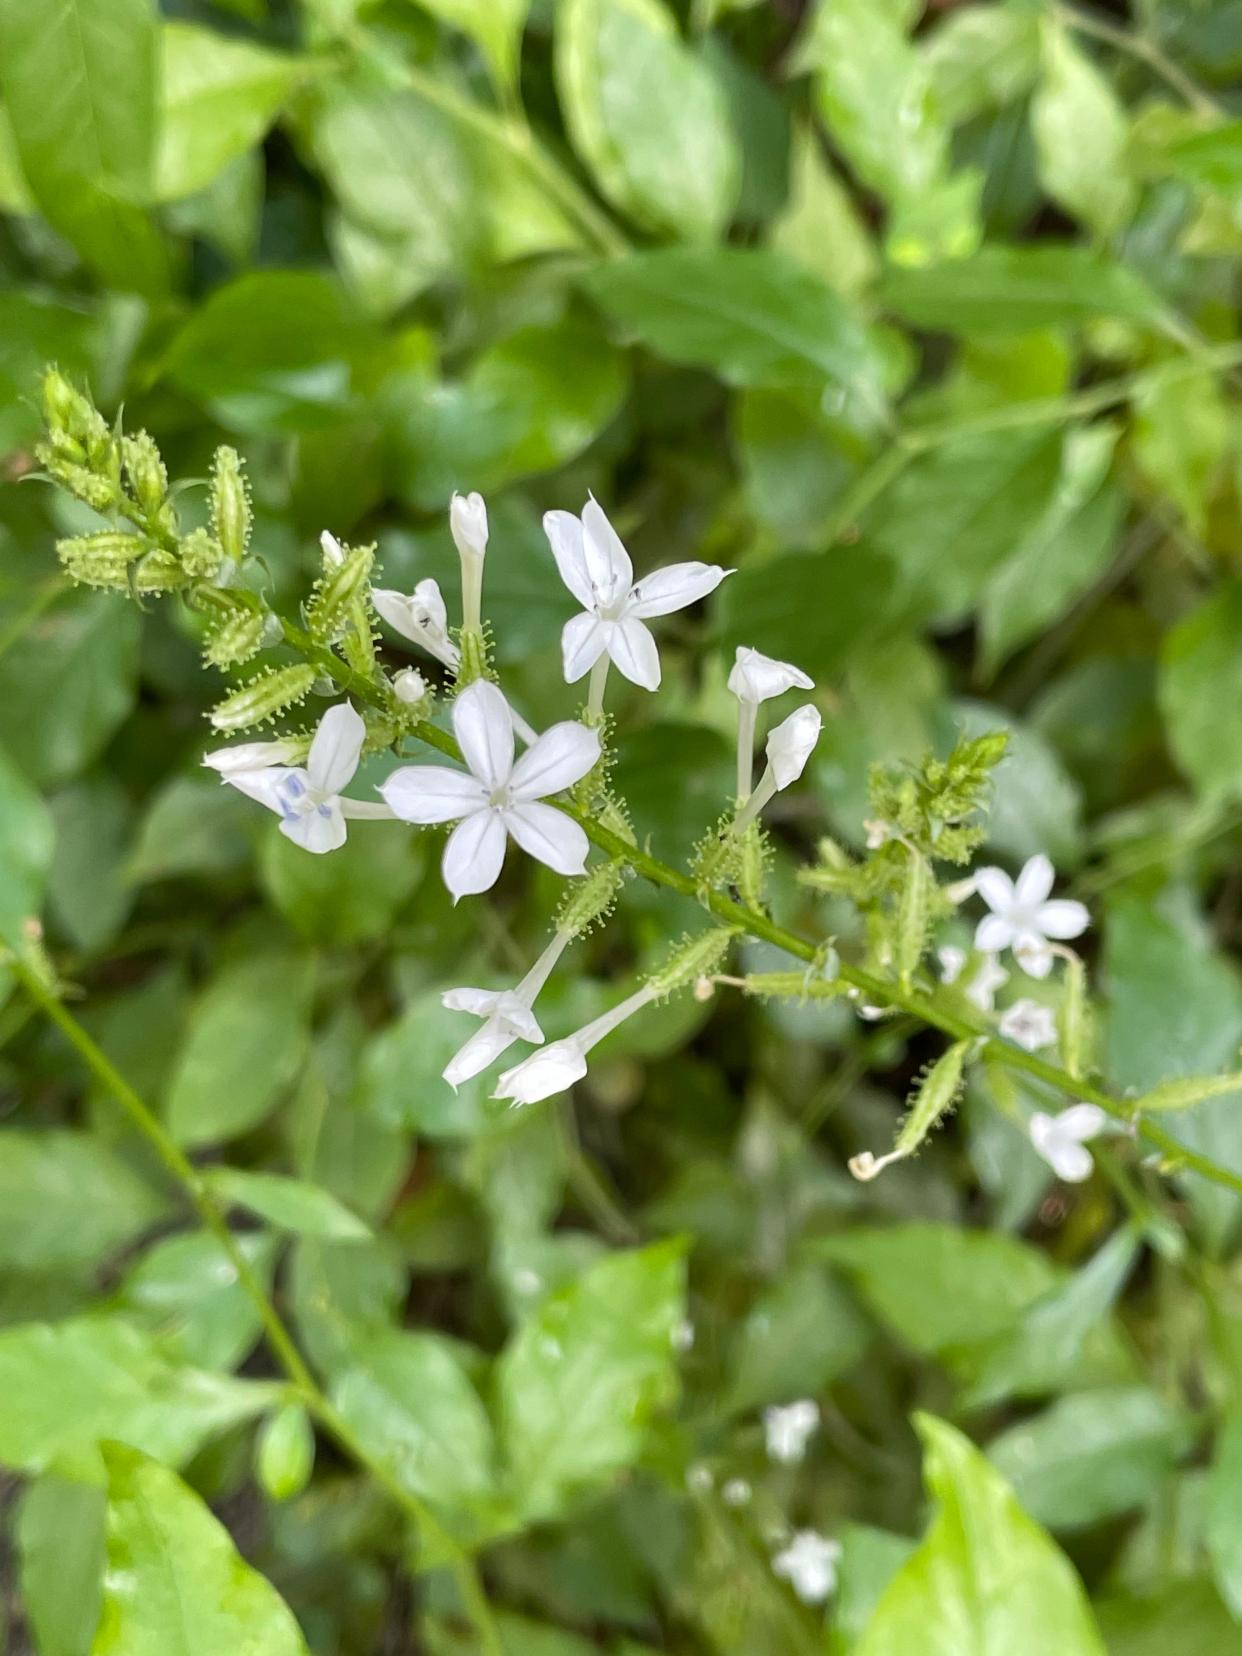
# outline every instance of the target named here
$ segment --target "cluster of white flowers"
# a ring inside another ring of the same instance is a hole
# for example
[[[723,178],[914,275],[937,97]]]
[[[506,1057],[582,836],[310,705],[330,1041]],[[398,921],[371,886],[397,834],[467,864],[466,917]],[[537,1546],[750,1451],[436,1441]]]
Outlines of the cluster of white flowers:
[[[566,622],[562,636],[563,675],[570,685],[591,674],[584,715],[535,734],[495,683],[478,675],[454,696],[451,724],[465,766],[422,764],[400,766],[379,786],[377,802],[344,797],[364,752],[367,724],[349,702],[328,709],[309,743],[292,738],[219,749],[204,759],[224,780],[281,816],[280,832],[311,853],[325,853],[344,845],[348,818],[393,818],[422,827],[451,824],[440,866],[453,900],[488,891],[500,876],[509,842],[566,878],[584,876],[591,843],[570,807],[549,803],[589,777],[601,760],[603,700],[611,665],[638,687],[654,691],[661,683],[660,657],[648,621],[688,607],[714,591],[731,571],[701,562],[678,563],[636,580],[628,553],[600,505],[591,497],[580,515],[550,511],[543,522],[556,568],[582,611]],[[483,1072],[518,1040],[538,1049],[501,1076],[496,1096],[521,1106],[562,1092],[585,1074],[588,1054],[602,1038],[658,997],[648,983],[569,1037],[545,1046],[534,1003],[573,936],[559,928],[535,964],[512,991],[457,987],[443,995],[444,1006],[477,1016],[482,1024],[448,1063],[443,1076],[454,1088]],[[481,641],[483,577],[489,537],[487,507],[479,494],[452,497],[449,525],[461,566],[462,626],[453,634],[447,604],[435,579],[421,580],[410,594],[378,587],[370,595],[381,620],[456,676],[463,672],[466,640]],[[797,668],[742,647],[728,681],[738,700],[738,799],[732,830],[740,834],[774,795],[800,777],[820,736],[820,714],[811,703],[799,708],[768,734],[764,775],[751,790],[758,704],[812,681]],[[415,707],[428,699],[428,686],[417,669],[405,668],[390,681],[397,700]],[[325,571],[340,570],[347,553],[327,531],[321,538]]]

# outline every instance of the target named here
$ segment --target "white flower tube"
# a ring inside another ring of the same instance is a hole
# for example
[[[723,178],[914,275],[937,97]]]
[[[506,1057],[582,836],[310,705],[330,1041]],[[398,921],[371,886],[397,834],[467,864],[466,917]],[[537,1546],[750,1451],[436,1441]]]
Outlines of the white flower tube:
[[[739,645],[726,687],[739,699],[737,749],[737,794],[739,806],[750,795],[753,777],[753,748],[758,706],[762,701],[776,697],[793,688],[813,689],[813,681],[803,672],[791,664],[775,660],[752,648]]]
[[[777,792],[789,786],[800,777],[818,741],[822,727],[821,714],[812,704],[806,704],[791,714],[769,734],[766,745],[767,765],[758,785],[736,818],[734,824],[735,831],[741,831],[752,821]]]
[[[474,491],[466,497],[454,492],[450,506],[450,530],[460,558],[463,601],[463,630],[477,631],[481,626],[481,602],[484,565],[489,533],[487,509],[482,495]]]
[[[492,991],[467,987],[448,990],[442,996],[442,1004],[449,1009],[469,1012],[483,1020],[482,1025],[454,1055],[442,1073],[444,1078],[455,1090],[464,1082],[485,1070],[518,1039],[541,1045],[545,1037],[533,1013],[534,1003],[571,939],[571,933],[558,930],[535,963],[513,991]]]
[[[565,1091],[587,1074],[587,1056],[594,1047],[622,1023],[658,998],[659,990],[651,984],[647,984],[619,1004],[572,1035],[539,1049],[520,1064],[501,1074],[494,1098],[507,1100],[515,1107],[536,1103]]]

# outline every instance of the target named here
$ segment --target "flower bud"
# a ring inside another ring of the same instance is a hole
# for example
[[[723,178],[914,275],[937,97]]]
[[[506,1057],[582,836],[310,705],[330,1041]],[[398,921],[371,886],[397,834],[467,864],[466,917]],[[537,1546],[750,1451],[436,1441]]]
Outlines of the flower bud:
[[[260,1434],[257,1447],[256,1472],[260,1485],[273,1500],[281,1502],[294,1498],[305,1489],[313,1469],[315,1449],[314,1433],[306,1410],[299,1404],[288,1404],[268,1418]]]
[[[822,726],[821,716],[817,708],[809,703],[797,709],[769,733],[766,746],[766,755],[778,790],[786,788],[800,777],[818,741]]]
[[[134,435],[121,438],[121,455],[134,498],[150,520],[158,517],[165,502],[168,488],[167,474],[157,446],[148,433],[141,431]]]
[[[218,668],[238,665],[252,658],[263,645],[266,617],[261,610],[245,608],[232,614],[213,630],[204,646],[204,658],[207,663]]]
[[[345,561],[345,550],[341,543],[330,531],[324,530],[319,537],[324,569],[329,570],[340,566]]]
[[[42,404],[45,421],[52,432],[62,431],[75,436],[86,430],[95,411],[90,401],[79,392],[56,367],[50,367],[45,372],[42,382]]]
[[[407,706],[416,706],[427,699],[429,692],[428,686],[420,673],[415,668],[407,668],[399,671],[393,678],[392,687],[397,700]]]
[[[517,1066],[501,1075],[496,1096],[508,1099],[514,1108],[537,1103],[565,1091],[586,1076],[588,1069],[585,1051],[579,1041],[571,1037],[538,1049]]]
[[[814,682],[803,672],[790,664],[773,659],[752,648],[739,646],[736,652],[735,662],[727,681],[727,688],[742,701],[755,704],[780,695],[795,687],[811,690]]]
[[[586,875],[569,885],[556,915],[556,930],[570,937],[579,936],[607,917],[626,874],[626,866],[622,859],[614,859],[591,868]]]
[[[307,664],[295,664],[262,673],[236,690],[219,704],[210,715],[213,728],[223,732],[239,731],[272,719],[281,712],[304,699],[315,683],[317,669]]]
[[[187,574],[196,579],[210,579],[217,575],[223,562],[223,551],[219,542],[204,528],[197,528],[180,542],[180,560]]]
[[[667,996],[681,988],[693,985],[698,978],[714,973],[724,958],[733,939],[737,934],[737,928],[719,927],[686,939],[674,947],[663,965],[647,979],[648,986],[656,996]]]
[[[247,554],[252,524],[249,489],[241,459],[236,450],[228,446],[221,446],[216,450],[211,487],[211,520],[213,533],[226,557],[234,563],[241,563]]]
[[[485,503],[482,495],[474,491],[466,497],[454,492],[450,507],[450,526],[453,539],[459,554],[463,559],[474,559],[481,562],[485,556],[489,537],[488,517]]]
[[[366,588],[374,562],[375,547],[371,546],[342,550],[341,563],[328,565],[325,559],[325,574],[316,585],[316,591],[306,610],[306,625],[314,638],[326,642],[334,638],[347,619],[351,606]]]
[[[93,587],[141,593],[156,593],[171,590],[181,583],[182,572],[174,556],[163,549],[154,547],[140,535],[118,531],[102,531],[59,541],[56,549],[66,572],[76,581]]]

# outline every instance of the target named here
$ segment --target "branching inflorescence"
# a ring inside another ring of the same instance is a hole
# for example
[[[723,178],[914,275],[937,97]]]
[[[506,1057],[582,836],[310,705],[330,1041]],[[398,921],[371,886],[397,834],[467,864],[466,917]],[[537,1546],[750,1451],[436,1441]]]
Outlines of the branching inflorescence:
[[[651,693],[661,686],[660,652],[648,622],[695,604],[717,588],[730,571],[702,562],[677,563],[636,579],[628,553],[598,502],[543,519],[555,567],[578,607],[562,631],[564,680],[588,685],[577,715],[536,733],[498,685],[483,605],[489,517],[480,495],[453,496],[449,527],[461,561],[461,624],[454,628],[437,582],[423,579],[409,594],[377,586],[375,550],[321,536],[322,570],[296,624],[273,612],[255,576],[251,508],[242,462],[231,448],[218,449],[209,487],[209,525],[185,529],[155,442],[111,427],[87,397],[50,369],[42,387],[47,433],[38,453],[47,476],[99,515],[100,526],[58,542],[59,559],[73,580],[136,598],[176,594],[203,619],[205,661],[240,678],[210,714],[220,736],[240,735],[288,718],[313,695],[341,695],[311,727],[215,748],[203,759],[222,779],[280,817],[280,832],[310,854],[329,854],[345,843],[350,819],[381,818],[426,829],[451,824],[440,868],[454,901],[492,888],[512,845],[569,880],[548,945],[513,989],[452,988],[443,1003],[481,1021],[443,1071],[452,1087],[487,1070],[519,1043],[533,1050],[501,1073],[495,1097],[528,1106],[562,1093],[587,1073],[590,1051],[623,1021],[669,994],[729,982],[761,997],[846,998],[865,1019],[907,1012],[952,1038],[919,1079],[891,1150],[855,1156],[850,1169],[862,1180],[913,1154],[952,1108],[975,1066],[1014,1068],[1041,1085],[1047,1104],[1079,1100],[1059,1113],[1029,1107],[1030,1141],[1063,1180],[1084,1180],[1094,1165],[1086,1143],[1106,1130],[1136,1130],[1171,1168],[1180,1163],[1240,1190],[1242,1180],[1182,1146],[1152,1118],[1242,1084],[1238,1076],[1172,1082],[1141,1099],[1120,1101],[1095,1083],[1085,965],[1069,944],[1089,929],[1084,905],[1052,896],[1055,874],[1046,856],[1033,856],[1015,879],[994,866],[963,873],[983,843],[992,773],[1006,752],[1003,732],[970,739],[912,769],[875,768],[863,856],[827,838],[800,881],[858,916],[845,937],[812,942],[776,923],[765,899],[771,849],[761,815],[775,795],[800,779],[821,736],[821,712],[808,701],[770,728],[757,784],[753,756],[763,704],[814,686],[798,667],[740,647],[727,682],[738,702],[736,794],[681,873],[641,849],[609,775],[613,727],[603,708],[610,669]],[[605,919],[628,870],[698,900],[712,921],[609,1010],[566,1038],[545,1044],[535,1005],[572,941]],[[426,652],[443,674],[452,734],[435,720],[436,690],[417,668],[388,669],[377,648],[381,623]],[[363,756],[389,751],[402,757],[411,739],[437,750],[437,762],[397,765],[370,799],[348,794]],[[743,933],[777,944],[800,963],[797,968],[726,977],[721,967]],[[959,911],[973,900],[987,908],[969,933]],[[1006,959],[1028,984],[1019,994]]]

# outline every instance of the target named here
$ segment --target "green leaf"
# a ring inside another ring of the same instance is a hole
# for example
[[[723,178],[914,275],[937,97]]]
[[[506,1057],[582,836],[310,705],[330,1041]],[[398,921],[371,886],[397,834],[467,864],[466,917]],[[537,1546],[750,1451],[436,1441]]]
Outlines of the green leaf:
[[[1042,31],[1043,71],[1030,108],[1040,179],[1050,198],[1105,239],[1118,230],[1130,217],[1137,202],[1137,187],[1125,170],[1129,120],[1112,87],[1075,42],[1069,30],[1053,19],[1045,19]]]
[[[174,201],[205,188],[232,162],[259,143],[282,108],[304,67],[300,60],[189,23],[165,23],[160,33],[162,61],[162,109],[154,180],[156,200]]]
[[[795,1267],[757,1297],[747,1316],[739,1324],[731,1346],[721,1407],[740,1412],[764,1404],[784,1402],[793,1397],[816,1396],[857,1363],[871,1340],[871,1329],[846,1292],[828,1277],[821,1266]]]
[[[100,330],[97,318],[87,309],[54,301],[45,295],[13,290],[0,294],[0,448],[11,452],[39,436],[42,422],[32,393],[44,364],[53,360],[75,381],[91,372],[97,363],[100,345]],[[3,158],[0,154],[0,197],[3,193]],[[3,130],[3,109],[0,105],[0,135]]]
[[[740,182],[740,156],[722,93],[712,73],[678,39],[675,24],[660,0],[557,0],[554,62],[558,94],[571,140],[607,198],[642,225],[687,240],[710,240],[725,228],[737,199]]]
[[[255,818],[251,804],[238,791],[209,778],[173,776],[154,796],[147,807],[125,872],[133,885],[185,874],[207,875],[235,868],[246,859]]]
[[[1238,1638],[1238,1625],[1207,1580],[1178,1580],[1160,1588],[1157,1592],[1136,1597],[1111,1597],[1096,1602],[1099,1624],[1106,1637],[1109,1656],[1167,1656],[1170,1651],[1191,1651],[1196,1656],[1234,1656]]]
[[[1038,1416],[1009,1429],[989,1445],[988,1456],[1013,1486],[1018,1499],[1036,1519],[1053,1527],[1069,1528],[1093,1523],[1139,1506],[1154,1494],[1196,1435],[1189,1416],[1144,1387],[1096,1390],[1064,1397]]]
[[[1159,699],[1173,753],[1183,771],[1205,798],[1213,800],[1235,796],[1242,781],[1242,580],[1221,581],[1209,595],[1165,635],[1160,658]]]
[[[260,868],[262,883],[275,908],[304,936],[312,941],[345,944],[368,941],[385,935],[421,880],[425,866],[424,846],[417,837],[391,831],[391,825],[351,824],[347,842],[330,856],[309,856],[281,834],[274,821],[263,841]]]
[[[325,1189],[292,1177],[219,1166],[208,1173],[207,1181],[217,1197],[225,1203],[242,1207],[279,1228],[296,1233],[338,1240],[368,1239],[371,1234],[368,1226]]]
[[[0,741],[35,784],[49,786],[72,778],[96,757],[132,710],[136,692],[137,649],[140,618],[131,606],[110,594],[74,593],[25,630],[0,657]]]
[[[810,125],[798,125],[793,132],[790,161],[790,179],[787,206],[771,230],[771,245],[847,298],[868,286],[878,272],[879,261],[869,230],[843,182],[830,166],[817,133]]]
[[[107,776],[88,778],[58,794],[52,802],[56,826],[56,847],[49,880],[48,901],[57,924],[78,948],[91,954],[112,941],[122,928],[133,901],[120,874],[130,822],[130,809],[124,788]]]
[[[684,1309],[684,1248],[676,1241],[608,1256],[571,1285],[546,1298],[515,1335],[499,1359],[496,1383],[501,1432],[516,1501],[527,1520],[551,1517],[568,1510],[577,1494],[606,1481],[637,1457],[649,1415],[672,1395],[675,1385],[672,1338]]]
[[[431,1138],[471,1136],[481,1128],[485,1119],[487,1089],[483,1077],[463,1083],[455,1093],[442,1078],[442,1070],[470,1033],[459,1014],[442,1008],[439,991],[431,990],[413,1000],[398,1019],[374,1038],[365,1053],[358,1079],[357,1105],[384,1125],[411,1128]]]
[[[751,386],[834,385],[845,395],[839,412],[873,422],[884,409],[886,369],[883,351],[847,303],[827,285],[776,252],[756,249],[668,249],[634,254],[600,267],[584,279],[587,291],[625,332],[670,361],[708,368],[728,383]]]
[[[269,1407],[278,1389],[268,1383],[245,1381],[182,1366],[169,1360],[156,1340],[125,1320],[99,1317],[65,1321],[53,1326],[31,1323],[0,1331],[0,1380],[6,1405],[0,1420],[0,1464],[34,1473],[54,1463],[87,1465],[100,1439],[117,1438],[173,1464],[189,1459],[206,1440]]]
[[[160,1337],[163,1351],[196,1367],[232,1371],[248,1356],[260,1337],[262,1324],[256,1306],[238,1280],[235,1267],[214,1236],[204,1230],[171,1236],[147,1249],[128,1270],[119,1288],[119,1303],[131,1320]],[[258,1230],[235,1235],[235,1241],[261,1284],[269,1291],[277,1249],[277,1239]]]
[[[353,1345],[348,1366],[336,1377],[332,1400],[367,1450],[385,1464],[405,1489],[439,1506],[484,1518],[495,1498],[492,1431],[484,1406],[450,1342],[439,1336],[392,1330],[372,1334]]]
[[[1022,1510],[1012,1491],[969,1441],[945,1423],[923,1414],[915,1419],[925,1447],[925,1478],[937,1511],[922,1544],[893,1579],[855,1650],[855,1656],[1007,1656],[1105,1656],[1080,1579],[1049,1537]]]
[[[817,1241],[814,1254],[846,1269],[868,1307],[897,1338],[917,1352],[934,1353],[1000,1332],[1010,1325],[1015,1315],[1054,1287],[1059,1275],[1046,1256],[1017,1239],[1000,1234],[925,1223],[906,1223],[882,1229],[861,1229]]]
[[[42,212],[109,284],[126,291],[156,292],[166,284],[165,254],[157,231],[137,205],[150,191],[156,129],[157,36],[154,0],[2,0],[0,7],[0,80],[25,178]]]
[[[15,1532],[20,1556],[20,1586],[23,1609],[34,1634],[39,1656],[84,1656],[90,1645],[98,1620],[105,1560],[105,1493],[99,1484],[46,1474],[31,1481],[22,1498]]]
[[[1075,327],[1101,316],[1154,325],[1161,315],[1158,298],[1135,271],[1078,246],[1045,244],[1026,246],[988,245],[968,259],[924,269],[891,271],[881,286],[880,301],[914,327],[987,337],[1029,333],[1051,327]]]
[[[1232,430],[1230,417],[1213,374],[1193,372],[1159,380],[1134,399],[1133,452],[1139,466],[1160,492],[1171,498],[1194,533],[1202,537],[1206,533],[1214,483],[1230,446]]]
[[[52,819],[44,803],[0,747],[0,865],[5,871],[0,883],[0,940],[16,944],[24,921],[39,914],[47,876],[53,860],[54,830]]]
[[[1209,1479],[1207,1498],[1206,1541],[1215,1581],[1224,1599],[1237,1618],[1242,1619],[1242,1411],[1235,1407],[1225,1418],[1219,1433]]]
[[[25,1130],[10,1128],[0,1131],[0,1261],[5,1269],[91,1272],[168,1214],[168,1203],[98,1138],[68,1130]]]
[[[510,94],[517,87],[521,38],[532,0],[414,0],[421,8],[472,37],[481,48],[498,91]]]
[[[1173,170],[1186,179],[1225,192],[1232,192],[1242,185],[1242,119],[1224,122],[1180,138],[1169,146],[1165,156]]]
[[[107,1561],[101,1618],[90,1656],[280,1656],[307,1656],[307,1647],[293,1616],[274,1588],[240,1558],[228,1533],[202,1502],[173,1472],[129,1448],[114,1443],[103,1451],[107,1472]]]
[[[165,1119],[180,1144],[195,1146],[230,1139],[262,1122],[296,1074],[305,1053],[312,965],[307,958],[273,954],[252,957],[225,968],[201,994],[193,1010],[167,1098]]]
[[[464,476],[485,492],[527,475],[552,470],[573,458],[594,440],[619,411],[626,389],[624,366],[617,353],[602,346],[596,329],[571,316],[553,325],[521,328],[476,357],[460,382],[446,385],[415,374],[393,382],[386,395],[389,466],[396,489],[404,498],[423,508],[440,510]]]
[[[1037,15],[1024,7],[974,5],[955,9],[945,14],[934,29],[921,38],[936,106],[944,120],[954,126],[986,111],[1006,105],[1025,94],[1035,81],[1040,69],[1040,29]]]

